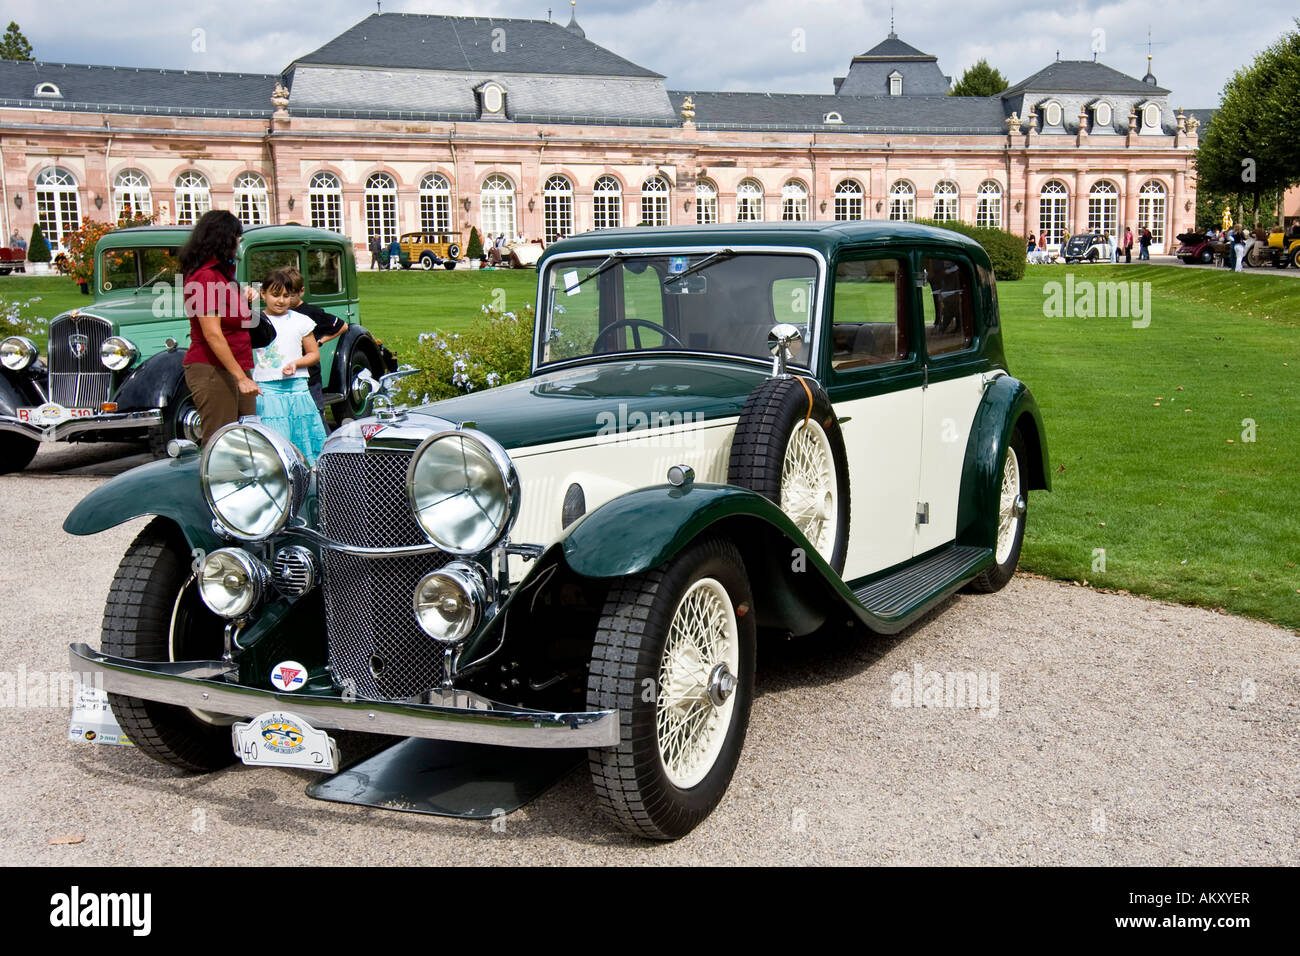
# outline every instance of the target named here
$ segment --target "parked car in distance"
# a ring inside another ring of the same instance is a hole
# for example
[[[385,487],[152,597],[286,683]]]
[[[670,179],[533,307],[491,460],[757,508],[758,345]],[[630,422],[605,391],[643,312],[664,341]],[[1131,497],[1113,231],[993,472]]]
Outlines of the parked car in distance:
[[[445,269],[453,269],[460,256],[459,238],[454,234],[420,233],[405,233],[400,238],[399,263],[403,269],[409,269],[416,265],[426,270],[430,270],[441,264]]]
[[[20,471],[32,460],[41,441],[93,442],[146,439],[159,456],[172,438],[200,439],[202,426],[184,378],[182,360],[189,343],[190,323],[184,311],[176,258],[190,231],[188,227],[145,226],[115,230],[96,243],[91,305],[60,314],[51,321],[44,351],[26,337],[9,337],[0,343],[0,473]],[[246,229],[236,259],[236,278],[241,282],[259,281],[275,267],[290,265],[302,270],[306,299],[345,319],[349,331],[322,348],[322,384],[337,422],[356,416],[363,408],[351,395],[349,384],[363,369],[377,376],[397,366],[390,353],[360,324],[354,254],[350,241],[339,233],[292,226],[263,226]]]
[[[994,592],[1010,580],[1021,552],[1030,489],[1048,489],[1051,471],[1040,413],[1026,385],[1007,372],[993,268],[980,245],[953,232],[902,222],[854,222],[606,229],[552,243],[539,263],[532,374],[520,382],[407,410],[395,402],[396,372],[372,392],[376,415],[345,424],[331,435],[312,471],[295,448],[259,424],[227,425],[202,452],[136,468],[96,488],[64,521],[70,534],[94,534],[139,516],[155,515],[126,553],[109,596],[100,648],[71,645],[72,670],[104,684],[119,722],[144,754],[193,772],[244,762],[337,771],[331,728],[527,748],[586,748],[595,798],[614,824],[646,839],[678,839],[705,819],[722,798],[740,759],[755,688],[755,656],[769,639],[807,639],[836,630],[895,634],[959,589]]]
[[[1084,261],[1091,262],[1112,262],[1114,247],[1109,237],[1101,233],[1084,233],[1070,236],[1060,249],[1060,256],[1067,263]]]
[[[1203,264],[1210,264],[1214,262],[1216,250],[1222,251],[1222,244],[1208,238],[1205,233],[1195,232],[1189,232],[1176,236],[1180,244],[1175,252],[1176,256],[1186,264],[1198,263]]]
[[[7,247],[0,247],[0,276],[7,275],[13,272],[25,272],[26,249]]]

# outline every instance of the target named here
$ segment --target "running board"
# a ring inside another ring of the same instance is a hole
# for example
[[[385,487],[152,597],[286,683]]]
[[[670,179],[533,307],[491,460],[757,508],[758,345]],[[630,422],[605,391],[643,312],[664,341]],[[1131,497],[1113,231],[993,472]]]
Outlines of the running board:
[[[928,557],[884,577],[854,589],[853,594],[867,612],[888,627],[879,629],[892,633],[902,629],[935,604],[952,594],[994,563],[993,552],[987,548],[951,544],[937,551]]]

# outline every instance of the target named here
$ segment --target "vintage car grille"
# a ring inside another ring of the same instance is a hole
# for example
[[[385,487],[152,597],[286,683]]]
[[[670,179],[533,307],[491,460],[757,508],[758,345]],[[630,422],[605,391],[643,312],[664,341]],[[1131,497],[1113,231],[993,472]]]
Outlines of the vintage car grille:
[[[100,347],[111,334],[111,325],[98,317],[83,315],[76,317],[63,317],[51,323],[48,338],[49,369],[49,399],[67,407],[99,409],[100,404],[110,400],[113,374],[101,364]],[[85,349],[80,357],[74,352],[72,338],[77,334],[86,336]]]
[[[438,685],[443,676],[441,647],[418,628],[412,610],[412,597],[417,581],[425,574],[449,562],[450,556],[441,552],[404,557],[368,559],[328,549],[323,554],[323,592],[328,630],[329,660],[335,680],[362,697],[377,699],[402,699],[416,696]],[[388,547],[429,543],[411,516],[404,485],[410,455],[390,452],[344,453],[324,453],[317,463],[318,503],[321,531],[331,539],[353,546]]]

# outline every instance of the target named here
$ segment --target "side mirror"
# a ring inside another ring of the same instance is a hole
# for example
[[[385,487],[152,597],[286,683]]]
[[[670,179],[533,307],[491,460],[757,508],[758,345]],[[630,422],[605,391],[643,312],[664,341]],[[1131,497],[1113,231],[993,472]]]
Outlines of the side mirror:
[[[768,347],[774,358],[772,376],[777,377],[786,375],[786,360],[791,357],[789,348],[790,344],[802,340],[802,334],[798,327],[787,323],[782,323],[772,327],[768,335]]]

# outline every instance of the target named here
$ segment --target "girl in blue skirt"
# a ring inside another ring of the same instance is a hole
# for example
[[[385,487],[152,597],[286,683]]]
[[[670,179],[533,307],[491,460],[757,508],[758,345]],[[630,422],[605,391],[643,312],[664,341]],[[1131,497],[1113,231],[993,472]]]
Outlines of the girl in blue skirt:
[[[320,360],[319,348],[314,335],[315,321],[291,309],[293,298],[303,292],[303,279],[297,270],[285,267],[274,270],[264,280],[261,290],[265,317],[276,328],[276,338],[265,348],[254,350],[253,378],[261,390],[257,403],[257,412],[263,423],[285,436],[301,450],[309,464],[314,464],[325,441],[324,426],[309,389],[307,368]]]

